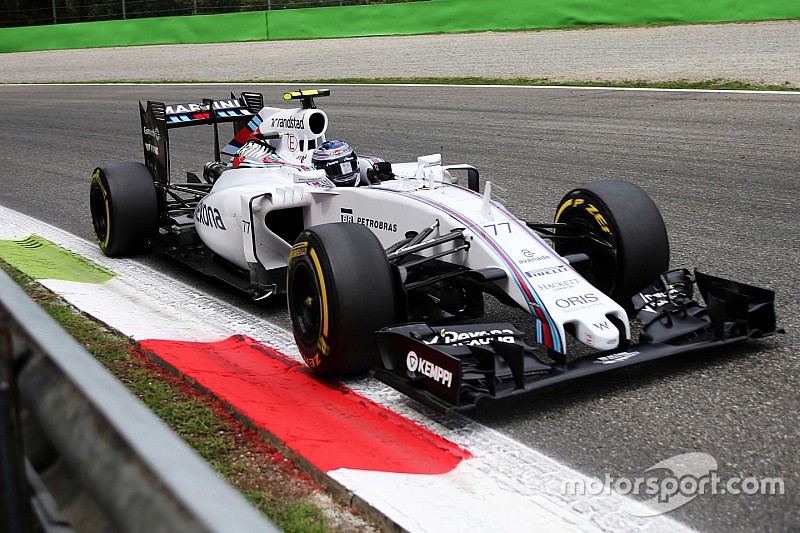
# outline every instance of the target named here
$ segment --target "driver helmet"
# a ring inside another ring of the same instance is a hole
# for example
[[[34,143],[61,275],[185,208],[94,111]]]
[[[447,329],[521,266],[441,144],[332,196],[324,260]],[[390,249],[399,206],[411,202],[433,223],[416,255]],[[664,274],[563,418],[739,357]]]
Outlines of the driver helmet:
[[[360,175],[357,156],[351,147],[346,143],[340,140],[333,140],[325,142],[321,145],[313,152],[312,161],[314,168],[319,169],[324,169],[328,178],[337,186],[355,186],[360,179]]]

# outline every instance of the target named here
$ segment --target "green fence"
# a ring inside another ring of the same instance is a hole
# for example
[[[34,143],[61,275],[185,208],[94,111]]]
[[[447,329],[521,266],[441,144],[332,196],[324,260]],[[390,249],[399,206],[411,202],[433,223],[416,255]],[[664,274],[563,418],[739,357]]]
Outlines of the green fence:
[[[432,0],[0,0],[0,28],[54,24],[74,23],[158,17],[197,15],[206,15],[256,11],[360,5],[428,1]]]
[[[155,44],[177,44],[366,36],[571,27],[583,25],[614,25],[665,24],[786,19],[800,18],[800,1],[775,0],[565,0],[433,0],[423,2],[266,11],[200,16],[154,18],[0,29],[0,52]]]

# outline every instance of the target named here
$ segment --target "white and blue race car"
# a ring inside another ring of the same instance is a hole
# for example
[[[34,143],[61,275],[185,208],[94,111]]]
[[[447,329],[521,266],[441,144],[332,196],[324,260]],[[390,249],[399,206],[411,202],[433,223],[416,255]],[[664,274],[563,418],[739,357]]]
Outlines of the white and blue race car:
[[[299,100],[299,108],[264,107],[261,94],[170,105],[151,101],[140,105],[145,161],[98,166],[91,178],[90,203],[94,230],[100,247],[108,256],[124,256],[151,248],[248,292],[256,299],[286,294],[296,344],[309,367],[323,375],[350,375],[372,370],[378,379],[439,410],[469,408],[483,398],[503,397],[658,358],[776,333],[772,291],[682,269],[670,271],[667,231],[656,205],[640,187],[624,181],[595,182],[567,193],[556,208],[554,222],[532,223],[520,220],[492,198],[492,183],[480,184],[478,170],[467,164],[445,165],[435,153],[407,163],[390,163],[374,157],[356,157],[347,145],[327,140],[328,116],[314,104],[316,98],[330,95],[326,89],[285,93],[285,100]],[[206,163],[200,176],[190,173],[179,183],[171,178],[168,135],[174,128],[211,124],[214,134],[214,161]],[[479,324],[486,294],[529,313],[532,321],[521,330],[509,323]],[[220,149],[219,124],[233,123],[234,139]],[[694,299],[695,284],[706,305]],[[577,346],[580,356],[566,355]]]

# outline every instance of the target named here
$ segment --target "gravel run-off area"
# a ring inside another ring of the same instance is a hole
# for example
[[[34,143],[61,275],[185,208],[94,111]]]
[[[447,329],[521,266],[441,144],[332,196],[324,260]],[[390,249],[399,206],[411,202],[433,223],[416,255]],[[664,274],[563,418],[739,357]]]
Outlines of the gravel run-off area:
[[[0,55],[0,83],[122,81],[279,81],[340,78],[433,77],[545,78],[557,82],[584,80],[613,81],[637,80],[660,81],[684,80],[694,81],[721,78],[756,84],[783,85],[800,88],[800,20],[729,24],[507,32],[313,40],[155,46],[9,53]]]

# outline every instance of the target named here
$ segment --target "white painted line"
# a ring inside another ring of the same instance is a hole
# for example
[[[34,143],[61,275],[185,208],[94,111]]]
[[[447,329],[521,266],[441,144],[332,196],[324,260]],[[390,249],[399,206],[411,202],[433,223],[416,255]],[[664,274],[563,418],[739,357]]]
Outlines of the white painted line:
[[[642,505],[615,493],[584,496],[568,494],[563,485],[567,480],[588,486],[599,481],[580,473],[539,452],[460,415],[445,417],[431,413],[400,393],[372,378],[344,382],[354,391],[469,450],[473,455],[452,472],[438,476],[427,476],[345,470],[328,472],[331,476],[399,525],[413,532],[483,530],[526,531],[663,531],[669,533],[692,531],[688,527],[665,516],[645,518],[631,515],[626,510],[646,510]],[[155,322],[177,321],[181,326],[171,335],[183,332],[190,335],[244,334],[300,361],[291,333],[258,316],[250,314],[129,259],[110,259],[101,254],[95,245],[52,226],[0,206],[0,239],[18,238],[36,234],[118,273],[117,281],[106,286],[115,292],[102,294],[113,305],[129,298],[126,308],[135,310],[135,320],[144,320],[146,325],[132,326],[137,335],[147,334],[155,320],[147,310],[168,310],[169,315],[156,315]],[[90,303],[91,293],[67,283],[49,280],[48,284],[77,306],[88,305],[98,310],[100,321],[107,321],[102,306]],[[109,318],[109,322],[124,323],[125,310]],[[128,326],[123,324],[122,331],[129,335]]]

